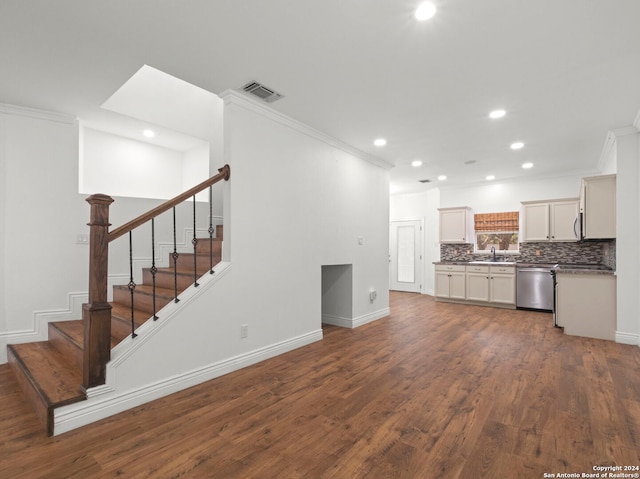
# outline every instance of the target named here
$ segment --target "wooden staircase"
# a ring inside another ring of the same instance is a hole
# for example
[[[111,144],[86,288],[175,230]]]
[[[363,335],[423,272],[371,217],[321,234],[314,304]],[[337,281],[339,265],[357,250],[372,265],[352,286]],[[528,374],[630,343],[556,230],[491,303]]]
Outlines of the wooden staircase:
[[[83,349],[85,329],[82,319],[70,321],[53,322],[48,324],[48,341],[8,345],[8,361],[27,398],[32,404],[39,419],[49,435],[53,434],[54,409],[86,399],[83,383]],[[169,258],[170,267],[156,269],[156,311],[160,309],[175,299],[175,283],[179,294],[194,283],[194,254],[196,258],[196,268],[195,276],[199,277],[209,271],[211,266],[211,240],[213,244],[213,266],[221,261],[223,227],[218,225],[214,239],[199,239],[194,253],[180,253],[176,261],[177,267],[174,273],[173,258]],[[131,294],[128,285],[118,285],[113,287],[113,298],[111,314],[111,349],[132,333],[131,318]],[[143,282],[134,288],[134,322],[136,328],[153,316],[153,293],[151,268],[143,268]]]

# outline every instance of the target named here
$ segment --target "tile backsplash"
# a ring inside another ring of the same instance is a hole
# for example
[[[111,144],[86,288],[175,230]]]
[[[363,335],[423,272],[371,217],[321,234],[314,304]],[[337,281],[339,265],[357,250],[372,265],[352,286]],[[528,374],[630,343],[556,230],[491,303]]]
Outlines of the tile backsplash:
[[[605,241],[571,242],[559,242],[519,243],[519,254],[509,257],[520,263],[541,263],[553,264],[558,263],[581,264],[602,264],[615,269],[616,265],[616,245],[615,240]],[[474,254],[474,244],[440,244],[440,261],[462,261],[485,260],[491,259],[489,254]]]

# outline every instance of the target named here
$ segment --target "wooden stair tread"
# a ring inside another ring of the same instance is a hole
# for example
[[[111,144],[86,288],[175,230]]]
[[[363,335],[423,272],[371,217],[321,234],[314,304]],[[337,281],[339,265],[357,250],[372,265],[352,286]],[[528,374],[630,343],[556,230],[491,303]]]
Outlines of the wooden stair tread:
[[[83,349],[84,339],[84,325],[82,320],[71,320],[67,321],[63,321],[51,323],[50,324],[64,334],[68,339],[70,341],[80,349]],[[122,339],[114,335],[112,330],[111,343],[111,348],[115,347]]]
[[[68,338],[72,342],[79,347],[82,348],[84,339],[84,328],[82,320],[72,320],[68,321],[62,321],[51,323],[49,323],[65,334]]]
[[[45,404],[50,407],[56,407],[87,399],[81,387],[82,381],[82,372],[67,361],[63,355],[48,342],[29,343],[19,344],[9,346],[17,362]]]
[[[169,299],[174,299],[174,290],[165,288],[156,287],[155,292],[157,297],[165,297]],[[134,291],[137,293],[152,295],[153,293],[153,289],[152,285],[142,284],[137,284]],[[129,289],[127,285],[114,285],[114,289]]]
[[[189,269],[189,268],[183,266],[179,266],[176,272],[178,276],[187,276],[192,277],[194,276],[193,272],[193,268]],[[169,274],[174,275],[174,269],[171,265],[171,267],[161,267],[157,268],[157,274]],[[144,268],[145,271],[147,271],[151,268]],[[201,274],[197,276],[202,276]],[[208,265],[207,268],[208,270]]]
[[[131,310],[130,306],[125,305],[118,303],[110,303],[112,307],[111,314],[112,312],[112,317],[123,321],[130,322],[131,318]],[[148,320],[151,316],[150,314],[142,310],[134,309],[134,321],[136,328]]]

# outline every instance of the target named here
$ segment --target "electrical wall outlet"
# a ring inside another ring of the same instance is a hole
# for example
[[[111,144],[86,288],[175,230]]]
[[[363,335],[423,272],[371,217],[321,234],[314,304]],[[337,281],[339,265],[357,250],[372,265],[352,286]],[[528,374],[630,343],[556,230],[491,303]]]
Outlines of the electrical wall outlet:
[[[241,325],[240,337],[243,338],[247,338],[248,336],[248,325],[246,324],[242,324],[244,325]]]
[[[371,292],[370,290],[369,297],[371,302],[375,301],[375,300],[377,297],[377,292],[376,290],[372,290]]]
[[[77,234],[76,240],[76,244],[83,244],[88,245],[89,243],[89,236],[86,234]]]

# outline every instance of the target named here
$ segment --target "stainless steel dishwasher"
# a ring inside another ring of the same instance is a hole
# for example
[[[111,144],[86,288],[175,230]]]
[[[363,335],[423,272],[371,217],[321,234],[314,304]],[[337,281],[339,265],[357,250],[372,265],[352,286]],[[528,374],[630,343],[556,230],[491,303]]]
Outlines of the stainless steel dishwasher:
[[[553,280],[550,267],[517,267],[516,304],[517,308],[521,308],[548,311],[552,311],[554,306],[554,289]]]

